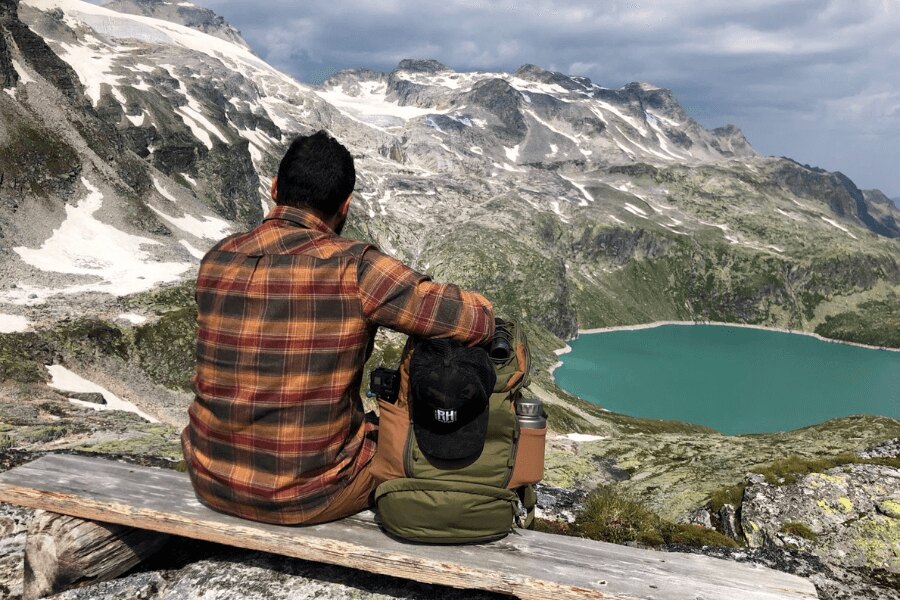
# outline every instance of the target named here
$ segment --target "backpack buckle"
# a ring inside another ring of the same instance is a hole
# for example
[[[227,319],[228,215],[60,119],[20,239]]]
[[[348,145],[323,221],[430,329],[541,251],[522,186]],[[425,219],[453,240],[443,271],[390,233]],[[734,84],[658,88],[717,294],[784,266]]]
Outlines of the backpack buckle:
[[[523,519],[527,517],[528,512],[523,503],[517,494],[515,502],[515,511],[516,513],[514,519],[517,527],[524,528],[524,521]]]

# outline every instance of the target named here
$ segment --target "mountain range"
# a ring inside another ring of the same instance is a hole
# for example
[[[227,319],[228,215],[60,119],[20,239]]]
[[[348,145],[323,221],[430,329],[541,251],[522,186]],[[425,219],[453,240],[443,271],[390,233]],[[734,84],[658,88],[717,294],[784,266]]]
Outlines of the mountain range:
[[[733,124],[707,130],[690,117],[669,90],[640,82],[613,89],[528,64],[513,72],[457,72],[434,60],[403,60],[390,74],[358,68],[336,73],[317,87],[298,82],[261,61],[226,21],[185,1],[117,0],[104,8],[79,0],[3,0],[0,93],[0,310],[9,330],[41,329],[86,314],[122,325],[154,326],[154,315],[121,310],[128,297],[190,280],[204,251],[221,236],[256,224],[271,206],[267,192],[281,156],[294,135],[326,128],[353,151],[359,175],[348,234],[365,239],[439,279],[455,281],[487,293],[503,314],[527,322],[540,346],[541,364],[553,364],[553,351],[581,328],[670,320],[726,321],[785,327],[882,345],[900,344],[888,324],[900,307],[900,212],[881,191],[860,189],[845,175],[758,153]],[[188,350],[175,363],[191,365]]]
[[[900,434],[896,421],[862,416],[770,436],[729,437],[691,424],[636,419],[603,411],[557,388],[550,371],[566,341],[582,329],[666,320],[748,323],[812,332],[843,340],[900,348],[900,208],[879,190],[861,190],[845,175],[757,152],[735,125],[705,129],[686,112],[671,91],[642,81],[616,87],[526,64],[514,72],[459,72],[428,58],[403,60],[389,73],[360,68],[337,72],[318,86],[297,82],[256,56],[234,27],[213,12],[184,1],[116,0],[103,7],[79,0],[0,0],[0,423],[1,441],[50,440],[51,447],[174,460],[190,394],[195,328],[192,280],[203,253],[222,236],[254,226],[272,206],[267,194],[279,160],[295,135],[326,129],[352,150],[359,175],[346,235],[367,240],[439,280],[456,282],[487,294],[500,313],[526,324],[535,362],[529,394],[544,399],[556,434],[548,447],[548,481],[567,489],[617,481],[667,518],[680,519],[757,466],[791,454],[851,453]],[[69,392],[131,408],[162,422],[114,420],[109,410],[89,419],[68,403]],[[382,332],[370,365],[395,364],[404,340]],[[75,391],[76,372],[92,379]]]

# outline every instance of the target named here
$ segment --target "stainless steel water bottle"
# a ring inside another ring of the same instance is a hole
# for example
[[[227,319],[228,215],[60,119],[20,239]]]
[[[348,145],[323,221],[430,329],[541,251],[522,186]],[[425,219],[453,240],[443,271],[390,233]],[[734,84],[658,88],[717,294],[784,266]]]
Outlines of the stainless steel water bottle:
[[[520,428],[542,429],[546,427],[547,423],[547,419],[544,413],[542,401],[538,398],[526,399],[520,396],[515,402],[516,416]]]

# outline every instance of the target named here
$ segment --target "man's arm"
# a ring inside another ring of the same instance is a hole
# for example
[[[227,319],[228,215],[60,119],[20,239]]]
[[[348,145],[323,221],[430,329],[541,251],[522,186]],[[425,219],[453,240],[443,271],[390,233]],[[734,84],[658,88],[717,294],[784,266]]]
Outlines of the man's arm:
[[[428,276],[415,271],[401,262],[371,247],[362,255],[358,270],[358,281],[365,316],[370,321],[410,335],[431,338],[449,338],[470,345],[478,345],[492,338],[494,331],[494,317],[492,304],[479,293],[462,290],[456,285],[434,283]]]

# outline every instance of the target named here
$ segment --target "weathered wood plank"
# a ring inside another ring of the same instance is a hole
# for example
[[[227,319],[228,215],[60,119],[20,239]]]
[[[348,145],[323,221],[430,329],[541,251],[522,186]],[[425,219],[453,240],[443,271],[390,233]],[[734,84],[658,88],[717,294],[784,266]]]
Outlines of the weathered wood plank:
[[[112,579],[124,573],[160,549],[170,537],[165,534],[118,525],[85,520],[74,517],[39,510],[35,514],[29,526],[26,539],[23,600],[33,600],[53,594],[78,584]]]
[[[697,555],[664,553],[523,530],[492,544],[448,547],[408,544],[383,535],[370,513],[333,523],[308,527],[287,527],[256,523],[216,513],[198,502],[185,474],[89,458],[59,455],[47,456],[0,475],[0,501],[91,519],[364,570],[423,582],[511,594],[526,600],[593,598],[615,599],[692,600],[702,599],[791,600],[817,598],[814,587],[808,580],[753,565],[745,565]]]

